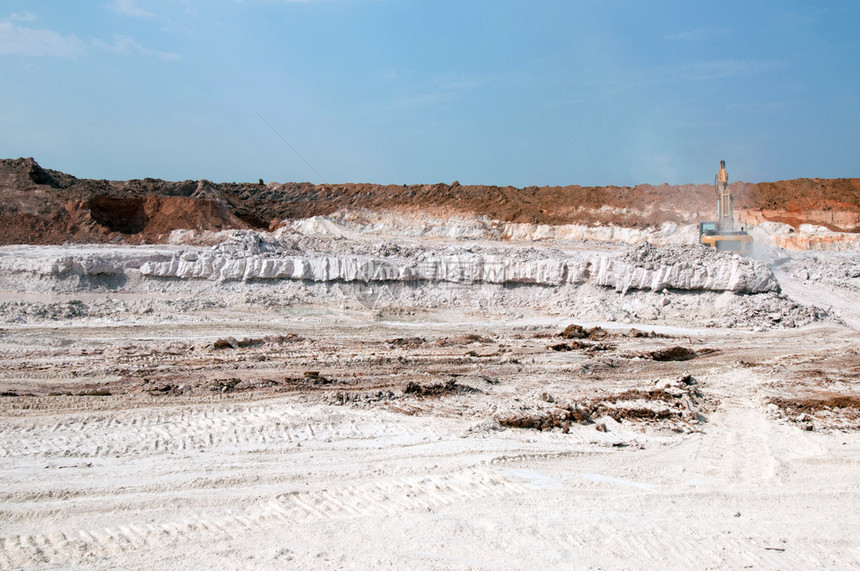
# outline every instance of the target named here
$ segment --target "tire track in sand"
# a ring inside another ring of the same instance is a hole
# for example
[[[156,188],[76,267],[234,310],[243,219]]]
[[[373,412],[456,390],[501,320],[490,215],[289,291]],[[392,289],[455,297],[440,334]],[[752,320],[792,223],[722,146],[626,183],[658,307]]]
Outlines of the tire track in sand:
[[[384,480],[360,485],[307,492],[287,492],[257,505],[244,515],[208,517],[197,514],[170,522],[142,524],[131,522],[116,527],[75,530],[43,534],[0,537],[0,567],[9,568],[35,564],[73,563],[106,558],[128,551],[159,548],[183,542],[226,540],[248,532],[263,531],[272,526],[300,525],[304,522],[383,515],[479,500],[489,497],[501,497],[534,491],[523,485],[514,483],[491,471],[472,469],[451,474],[415,476]]]
[[[519,533],[533,537],[535,544],[543,544],[558,552],[561,566],[574,560],[579,567],[599,566],[627,568],[631,561],[637,561],[636,567],[664,567],[668,565],[685,569],[714,569],[718,568],[737,569],[751,568],[758,569],[819,568],[828,560],[828,546],[805,546],[801,549],[794,549],[774,541],[772,546],[763,538],[729,536],[717,528],[696,528],[692,534],[689,528],[673,529],[671,525],[657,528],[645,528],[633,531],[611,525],[590,523],[563,531],[558,528],[530,528],[511,533]]]
[[[78,415],[53,421],[11,420],[0,427],[0,457],[54,456],[73,457],[95,457],[163,453],[188,450],[201,450],[223,446],[292,444],[315,440],[338,439],[368,439],[416,433],[414,429],[401,423],[387,423],[369,415],[348,415],[341,411],[331,411],[321,414],[285,405],[264,405],[262,406],[156,410],[128,412],[119,418],[113,415]]]

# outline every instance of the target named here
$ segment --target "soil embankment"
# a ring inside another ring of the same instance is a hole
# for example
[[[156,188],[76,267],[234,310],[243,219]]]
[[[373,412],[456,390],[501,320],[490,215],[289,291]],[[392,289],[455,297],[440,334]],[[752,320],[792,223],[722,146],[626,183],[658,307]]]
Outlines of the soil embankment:
[[[331,214],[342,210],[427,210],[437,215],[478,215],[505,222],[541,224],[606,224],[635,228],[655,227],[664,222],[692,222],[713,217],[713,194],[710,185],[638,185],[634,187],[532,187],[464,186],[459,184],[397,185],[355,184],[319,185],[308,183],[213,183],[205,180],[172,182],[155,179],[116,181],[84,179],[42,167],[31,158],[0,159],[0,244],[54,244],[66,242],[163,242],[173,229],[219,230],[233,228],[275,228],[284,220]],[[754,184],[738,182],[731,185],[740,223],[781,222],[797,228],[802,224],[813,224],[844,232],[860,232],[860,179],[798,179]]]

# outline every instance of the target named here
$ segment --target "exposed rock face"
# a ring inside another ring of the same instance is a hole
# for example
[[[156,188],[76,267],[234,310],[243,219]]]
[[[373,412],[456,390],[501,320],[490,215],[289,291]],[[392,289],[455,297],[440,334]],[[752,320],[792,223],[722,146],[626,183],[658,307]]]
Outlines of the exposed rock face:
[[[0,244],[60,244],[70,240],[77,242],[166,242],[168,232],[178,229],[217,230],[228,228],[274,229],[286,221],[294,221],[346,211],[434,213],[441,217],[481,217],[487,221],[481,235],[497,234],[514,239],[571,239],[590,237],[606,241],[642,242],[659,229],[668,244],[672,229],[713,217],[713,191],[710,185],[607,187],[502,187],[452,184],[415,185],[271,183],[231,183],[187,180],[174,182],[148,178],[124,181],[84,179],[41,167],[32,159],[0,159]],[[821,224],[834,231],[856,231],[860,222],[860,179],[801,179],[771,183],[731,183],[740,225],[759,224],[767,220],[787,223],[796,228],[805,223]],[[457,234],[469,228],[448,228]]]
[[[719,327],[795,327],[828,318],[827,310],[800,304],[777,292],[778,285],[762,265],[729,255],[680,249],[641,248],[563,251],[553,248],[425,243],[325,240],[303,236],[231,231],[233,238],[212,247],[164,246],[80,246],[40,247],[20,246],[0,248],[0,288],[10,292],[16,288],[35,293],[124,292],[135,295],[100,305],[69,298],[43,302],[0,303],[0,321],[17,323],[69,314],[114,320],[133,312],[139,319],[149,319],[151,310],[170,313],[240,304],[286,307],[296,304],[322,304],[356,308],[356,303],[375,311],[446,308],[467,314],[478,309],[512,317],[528,307],[590,322],[634,322],[687,323]],[[820,277],[812,255],[798,270],[851,298],[856,290],[845,286],[858,275],[857,255],[846,255],[832,282]],[[695,254],[714,258],[700,266]]]
[[[647,289],[656,290],[665,289],[729,291],[741,293],[779,292],[779,284],[769,267],[763,262],[698,246],[672,246],[661,248],[645,243],[629,249],[619,260],[606,260],[597,271],[597,283],[624,291],[631,289]]]
[[[474,255],[450,255],[428,256],[422,260],[392,260],[361,256],[295,256],[232,258],[207,253],[201,255],[189,254],[178,256],[167,262],[147,262],[141,268],[142,275],[154,277],[192,278],[218,280],[288,279],[315,281],[442,281],[458,283],[515,283],[549,285],[560,285],[566,283],[581,283],[587,280],[589,263],[549,259],[526,262]]]
[[[148,277],[234,281],[278,279],[360,282],[380,281],[515,284],[535,284],[549,286],[584,283],[592,279],[596,284],[625,292],[630,289],[660,290],[665,289],[727,291],[739,293],[756,293],[779,291],[779,284],[766,264],[737,256],[707,250],[701,247],[675,247],[662,249],[646,244],[633,248],[620,258],[598,255],[579,258],[561,255],[536,259],[492,254],[429,252],[415,257],[301,253],[295,246],[262,241],[256,233],[248,232],[241,239],[214,247],[202,253],[188,252],[178,254],[168,261],[149,261],[140,266],[141,274]]]

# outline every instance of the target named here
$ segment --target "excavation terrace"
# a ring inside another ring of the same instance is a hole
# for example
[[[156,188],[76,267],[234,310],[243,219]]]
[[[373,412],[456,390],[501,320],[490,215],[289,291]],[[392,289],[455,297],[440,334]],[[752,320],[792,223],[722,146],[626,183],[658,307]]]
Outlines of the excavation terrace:
[[[563,188],[337,185],[85,180],[42,168],[30,158],[0,163],[0,238],[0,506],[0,567],[173,567],[192,560],[200,566],[313,567],[327,568],[401,566],[475,568],[533,565],[580,568],[646,566],[793,568],[856,566],[860,401],[860,255],[857,179],[735,183],[739,214],[757,244],[753,257],[720,252],[699,245],[695,222],[710,214],[713,190],[705,187]]]

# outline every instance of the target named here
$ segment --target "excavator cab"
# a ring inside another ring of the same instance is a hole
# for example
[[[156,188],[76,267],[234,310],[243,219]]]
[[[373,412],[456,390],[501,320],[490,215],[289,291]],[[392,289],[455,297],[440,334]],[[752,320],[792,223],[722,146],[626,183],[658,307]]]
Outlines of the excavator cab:
[[[715,234],[718,230],[718,226],[719,226],[717,221],[701,221],[699,224],[699,234],[700,242],[704,235],[711,235]]]

